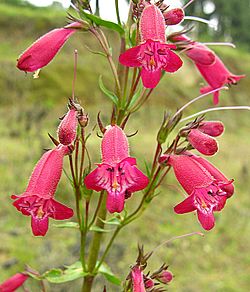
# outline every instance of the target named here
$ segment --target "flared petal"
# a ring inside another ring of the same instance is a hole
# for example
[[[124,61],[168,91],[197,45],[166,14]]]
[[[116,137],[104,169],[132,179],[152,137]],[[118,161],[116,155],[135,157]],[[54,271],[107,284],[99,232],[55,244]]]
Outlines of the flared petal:
[[[212,164],[207,160],[202,157],[195,155],[190,156],[195,160],[201,165],[213,176],[216,181],[220,183],[220,187],[222,191],[226,192],[226,196],[229,197],[231,197],[234,193],[234,191],[233,180],[228,180],[224,174]]]
[[[132,193],[143,189],[148,185],[149,181],[147,177],[135,166],[132,165],[127,161],[121,163],[121,166],[125,174],[126,188],[128,191]]]
[[[196,210],[196,208],[194,204],[194,197],[191,195],[189,196],[183,201],[174,207],[174,211],[178,214],[182,214],[191,212]]]
[[[127,50],[119,56],[119,61],[122,65],[130,67],[140,67],[141,65],[140,59],[139,61],[138,59],[140,51],[141,45],[138,46],[134,47],[133,47]]]
[[[97,168],[87,175],[84,180],[85,186],[89,189],[90,189],[94,190],[98,192],[104,189],[106,189],[107,185],[109,182],[110,176],[108,170],[108,169],[110,166],[106,164],[100,164]]]
[[[159,82],[161,77],[161,72],[160,68],[159,70],[152,71],[148,70],[147,69],[143,67],[141,71],[141,74],[142,82],[145,88],[155,88]]]
[[[175,72],[181,67],[183,63],[180,57],[175,53],[170,50],[168,50],[167,57],[166,65],[162,68],[167,72],[168,72],[172,73]]]
[[[210,230],[214,227],[215,223],[215,219],[213,213],[213,212],[208,213],[204,212],[202,212],[199,210],[197,210],[198,219],[204,229],[208,231],[209,230]]]
[[[107,201],[106,204],[107,210],[111,213],[117,212],[120,213],[124,208],[125,196],[125,192],[113,191],[108,191]]]
[[[45,236],[47,232],[48,228],[49,221],[48,216],[44,216],[43,218],[40,218],[36,216],[32,216],[31,219],[31,225],[32,231],[34,236]]]
[[[50,210],[51,214],[50,217],[57,220],[62,220],[71,218],[74,214],[73,210],[72,209],[57,201],[53,199],[50,200],[51,208],[50,206],[51,212]]]

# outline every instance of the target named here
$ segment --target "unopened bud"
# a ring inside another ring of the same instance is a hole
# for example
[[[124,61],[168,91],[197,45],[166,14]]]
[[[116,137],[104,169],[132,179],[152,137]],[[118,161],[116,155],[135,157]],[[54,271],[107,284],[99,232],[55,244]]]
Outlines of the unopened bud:
[[[165,20],[165,24],[168,25],[176,25],[180,23],[184,18],[185,14],[183,9],[181,8],[175,8],[173,9],[172,9],[163,13],[164,18]]]
[[[173,275],[170,271],[166,270],[164,272],[163,270],[157,278],[157,280],[158,280],[164,284],[166,284],[170,283],[173,279]]]
[[[77,111],[73,106],[67,113],[61,122],[58,128],[58,137],[61,144],[65,145],[69,145],[75,140],[76,136],[77,127],[78,123],[77,115],[78,113]]]
[[[210,136],[201,132],[200,130],[196,129],[191,129],[187,137],[188,140],[191,145],[197,150],[201,153],[208,156],[214,155],[218,150],[218,145],[216,140]]]
[[[144,282],[145,288],[148,289],[155,287],[154,286],[154,281],[150,278],[145,277]]]
[[[158,162],[160,163],[158,164],[167,165],[167,163],[169,159],[169,155],[168,154],[164,154],[160,156]]]
[[[88,114],[87,114],[82,113],[78,115],[78,120],[81,127],[86,127],[88,125],[89,117],[88,119]]]
[[[224,131],[224,126],[222,122],[218,121],[207,121],[205,122],[201,122],[198,129],[202,132],[210,136],[215,137],[220,136]]]

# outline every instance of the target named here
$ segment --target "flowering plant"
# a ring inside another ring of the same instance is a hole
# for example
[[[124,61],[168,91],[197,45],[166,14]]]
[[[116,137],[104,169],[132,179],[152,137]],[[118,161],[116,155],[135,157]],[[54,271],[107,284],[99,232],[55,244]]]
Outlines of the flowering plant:
[[[18,69],[27,72],[33,72],[37,79],[40,70],[49,64],[65,43],[73,34],[83,31],[90,33],[95,37],[102,49],[98,54],[105,56],[110,66],[114,82],[114,90],[107,89],[100,78],[100,88],[112,103],[109,123],[105,126],[98,113],[97,121],[101,134],[101,161],[93,168],[87,149],[91,133],[88,127],[88,116],[75,96],[74,89],[68,104],[68,110],[58,126],[57,137],[50,137],[55,146],[43,154],[33,170],[26,191],[20,195],[12,195],[14,207],[25,216],[31,216],[31,227],[34,236],[45,236],[49,228],[49,219],[62,220],[72,218],[75,211],[76,220],[64,223],[65,227],[77,229],[80,235],[80,244],[79,261],[62,269],[54,269],[41,273],[29,268],[0,285],[4,291],[11,291],[25,282],[28,277],[41,281],[45,291],[44,281],[61,283],[83,278],[82,291],[91,291],[96,275],[101,274],[109,281],[126,291],[140,292],[147,291],[165,291],[166,285],[172,281],[173,275],[165,263],[156,271],[146,273],[147,263],[154,251],[144,254],[143,247],[139,247],[139,254],[126,279],[122,281],[108,269],[105,260],[119,232],[143,214],[153,201],[163,181],[172,169],[178,181],[186,192],[185,199],[173,208],[177,215],[196,211],[201,226],[206,230],[211,230],[215,225],[214,212],[220,212],[225,206],[226,202],[234,193],[233,179],[229,179],[205,158],[194,153],[195,150],[206,156],[215,155],[218,151],[218,143],[215,138],[223,134],[224,126],[221,121],[207,121],[204,115],[207,111],[225,109],[225,107],[213,108],[183,118],[185,109],[198,100],[213,93],[214,105],[219,102],[219,93],[228,84],[234,84],[245,76],[230,73],[218,56],[204,44],[195,41],[187,36],[188,30],[178,25],[185,20],[185,9],[192,1],[179,8],[171,8],[164,1],[134,0],[130,2],[127,22],[122,25],[119,15],[119,4],[116,0],[117,23],[107,21],[94,14],[88,0],[76,1],[73,12],[67,16],[71,22],[64,27],[52,30],[40,38],[21,54],[17,63]],[[157,132],[155,153],[144,171],[142,163],[130,155],[129,142],[130,137],[126,132],[126,126],[134,113],[140,110],[160,82],[167,82],[169,73],[175,73],[181,70],[186,56],[193,61],[208,85],[201,89],[201,95],[191,100],[174,113],[164,113],[164,118]],[[62,174],[65,159],[69,159],[70,180],[75,197],[75,210],[58,202],[54,198],[58,184]],[[119,60],[115,60],[103,28],[110,29],[119,34],[120,46]],[[101,253],[102,241],[108,225],[116,226],[108,242]],[[140,190],[142,194],[141,201],[134,209],[127,208],[126,200],[132,200]],[[94,190],[98,195],[98,203],[94,206]],[[239,106],[230,109],[249,109],[249,107]],[[169,33],[169,26],[174,27],[174,32]],[[75,61],[74,84],[76,73]],[[91,243],[86,241],[91,236]],[[74,57],[77,61],[77,51]]]

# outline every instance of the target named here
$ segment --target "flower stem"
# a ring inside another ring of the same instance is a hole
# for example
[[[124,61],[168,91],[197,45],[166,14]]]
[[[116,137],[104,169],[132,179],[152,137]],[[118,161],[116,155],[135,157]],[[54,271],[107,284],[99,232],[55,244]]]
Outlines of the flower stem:
[[[92,286],[95,276],[94,272],[96,265],[99,253],[103,233],[98,231],[94,231],[94,234],[92,240],[90,244],[88,260],[88,271],[90,275],[86,276],[84,280],[82,288],[82,292],[87,292],[91,291]],[[96,223],[96,227],[103,229],[105,224],[104,221],[106,218],[106,212],[107,214],[106,207],[106,195],[104,195],[103,194],[101,203],[97,216]]]
[[[250,106],[224,106],[226,107],[221,107],[209,108],[205,110],[201,111],[187,117],[180,120],[180,122],[183,122],[193,118],[200,115],[210,112],[214,111],[229,110],[250,110]]]
[[[115,4],[116,12],[117,20],[118,24],[122,24],[121,23],[119,12],[119,5],[118,0],[115,0]]]
[[[104,51],[106,55],[108,61],[115,80],[117,91],[118,96],[120,97],[121,95],[121,88],[118,75],[115,64],[114,64],[111,53],[110,52],[109,46],[105,36],[101,30],[97,31],[95,28],[91,28],[89,31],[96,37]]]

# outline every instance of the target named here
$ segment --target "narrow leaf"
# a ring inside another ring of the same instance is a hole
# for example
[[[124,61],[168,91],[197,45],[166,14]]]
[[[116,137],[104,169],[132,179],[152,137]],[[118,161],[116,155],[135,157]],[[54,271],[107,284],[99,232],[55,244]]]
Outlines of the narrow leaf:
[[[97,226],[90,226],[92,227],[88,230],[92,231],[106,233],[110,232],[113,230],[109,230],[101,228]]]
[[[110,268],[107,264],[103,263],[100,267],[98,271],[100,273],[110,282],[118,286],[122,285],[121,284],[121,280],[113,274],[113,273]]]
[[[83,271],[82,267],[81,267],[77,269],[75,268],[69,268],[64,270],[58,269],[53,269],[44,273],[43,276],[43,278],[52,283],[63,283],[75,280],[83,277],[87,275],[87,273],[83,272]]]
[[[104,220],[100,218],[98,219],[100,220],[104,223],[108,225],[120,225],[121,223],[119,219],[115,217],[112,218],[108,220]]]
[[[90,20],[94,23],[99,26],[102,26],[115,31],[119,33],[121,35],[123,35],[125,31],[124,30],[122,26],[113,22],[101,19],[101,18],[95,15],[87,13],[83,11],[81,11],[82,16],[86,19]]]
[[[54,224],[53,225],[54,227],[61,228],[74,228],[79,229],[79,224],[76,222],[64,222],[66,223]]]
[[[116,105],[118,104],[118,97],[112,92],[105,87],[102,80],[102,76],[100,74],[99,81],[99,86],[102,91],[106,96],[110,98],[112,102]]]

